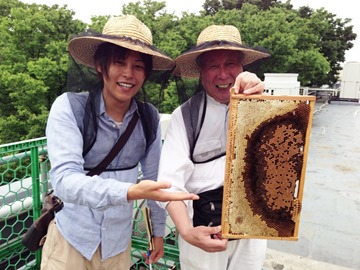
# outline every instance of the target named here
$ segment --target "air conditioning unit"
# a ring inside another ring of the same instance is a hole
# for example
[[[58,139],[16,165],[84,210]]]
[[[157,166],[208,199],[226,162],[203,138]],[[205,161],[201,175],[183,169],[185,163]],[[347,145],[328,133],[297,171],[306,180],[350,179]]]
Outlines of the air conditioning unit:
[[[265,77],[264,81],[265,87],[264,93],[271,95],[277,95],[275,96],[286,95],[300,95],[300,82],[296,79],[298,78],[298,74],[294,73],[264,73]]]
[[[339,94],[340,99],[355,99],[359,100],[360,98],[360,62],[359,62],[351,61],[353,62],[349,62],[345,63],[342,74],[341,86],[340,91],[340,96]]]

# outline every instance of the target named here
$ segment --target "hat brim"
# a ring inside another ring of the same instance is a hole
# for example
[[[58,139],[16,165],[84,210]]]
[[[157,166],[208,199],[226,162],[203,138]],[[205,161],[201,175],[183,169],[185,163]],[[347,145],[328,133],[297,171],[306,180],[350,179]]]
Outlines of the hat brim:
[[[170,70],[175,66],[174,61],[170,57],[163,53],[151,47],[138,42],[133,42],[128,39],[121,39],[101,37],[87,36],[85,37],[77,37],[70,40],[68,46],[68,50],[75,60],[84,65],[90,67],[95,67],[94,58],[95,53],[99,45],[103,43],[108,42],[131,50],[146,54],[151,55],[153,59],[153,70]]]
[[[176,66],[173,72],[173,75],[186,78],[198,78],[200,75],[200,69],[197,63],[197,58],[203,53],[208,51],[219,50],[231,50],[238,51],[242,52],[243,57],[241,62],[244,67],[255,62],[259,60],[264,59],[270,57],[270,53],[264,52],[244,46],[239,46],[229,45],[221,44],[223,45],[212,46],[205,48],[194,48],[182,54],[175,59]]]

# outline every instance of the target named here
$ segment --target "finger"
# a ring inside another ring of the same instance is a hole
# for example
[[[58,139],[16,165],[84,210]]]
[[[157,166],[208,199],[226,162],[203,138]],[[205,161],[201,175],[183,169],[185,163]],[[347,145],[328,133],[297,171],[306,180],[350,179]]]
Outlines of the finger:
[[[176,201],[193,200],[198,200],[199,198],[199,196],[195,194],[190,193],[178,192],[166,192],[166,194],[164,194],[164,196],[163,200],[166,201]]]
[[[233,86],[234,90],[234,94],[239,94],[240,88],[240,84],[239,86],[240,83],[238,81],[238,76],[235,81],[234,88]]]
[[[148,259],[148,264],[153,264],[154,262],[155,256],[155,252],[151,252],[151,254]]]
[[[148,260],[148,264],[152,264],[157,262],[164,254],[165,253],[160,250],[154,249],[151,253],[151,254]]]
[[[248,81],[249,81],[252,74],[246,71],[241,73],[236,77],[234,87],[234,92],[235,94],[242,93],[247,82]]]
[[[152,257],[151,255],[149,263],[152,264],[157,262],[162,256],[163,255],[157,252],[155,254],[154,252],[154,256],[152,253]]]
[[[216,234],[221,232],[221,226],[217,226],[215,227],[208,227],[212,230],[211,231],[210,230],[211,234]]]
[[[222,237],[221,233],[215,233],[217,234],[213,234],[212,237],[213,239],[217,239],[222,240]]]
[[[253,94],[262,94],[265,87],[264,83],[261,81],[257,82],[259,83],[254,84],[250,84],[245,87],[243,93],[248,95]]]
[[[145,259],[145,263],[149,264],[149,261],[150,257],[149,257],[147,252],[142,252],[141,254],[144,258]]]
[[[156,184],[156,188],[159,189],[167,189],[171,188],[172,184],[170,182],[166,181],[159,181],[155,182]]]

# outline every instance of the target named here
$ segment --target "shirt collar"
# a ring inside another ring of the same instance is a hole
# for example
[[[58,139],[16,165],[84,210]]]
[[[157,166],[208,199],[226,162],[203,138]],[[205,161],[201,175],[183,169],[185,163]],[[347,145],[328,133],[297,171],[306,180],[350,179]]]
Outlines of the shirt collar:
[[[125,118],[129,115],[131,115],[136,111],[138,114],[138,107],[136,101],[135,103],[135,98],[132,98],[132,101],[129,109],[126,113],[124,118]],[[100,106],[99,115],[102,115],[106,113],[105,108],[105,104],[104,99],[102,94],[101,93],[100,102]]]
[[[212,105],[219,106],[229,108],[229,103],[228,105],[221,103],[217,101],[212,97],[210,96],[206,93],[207,101],[210,104],[214,104]]]

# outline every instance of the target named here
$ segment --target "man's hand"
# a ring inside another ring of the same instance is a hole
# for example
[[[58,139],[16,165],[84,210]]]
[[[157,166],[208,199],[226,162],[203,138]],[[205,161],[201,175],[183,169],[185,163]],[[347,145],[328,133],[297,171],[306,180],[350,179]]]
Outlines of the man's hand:
[[[189,193],[181,192],[173,192],[163,190],[171,187],[171,183],[164,181],[158,181],[158,182],[150,180],[143,180],[136,184],[129,187],[127,195],[128,200],[147,199],[164,202],[169,201],[178,201],[191,200],[195,200],[199,199],[199,195]]]
[[[148,258],[148,254],[147,253],[143,253],[143,256],[146,258],[145,261],[148,264],[153,264],[157,262],[164,254],[164,244],[163,237],[154,237],[154,248],[151,252],[150,258]]]
[[[218,252],[226,250],[228,239],[222,239],[218,236],[221,230],[221,226],[214,227],[199,226],[195,227],[192,227],[185,232],[181,235],[184,239],[186,241],[191,244],[208,252]]]
[[[261,95],[263,92],[265,86],[263,82],[258,78],[256,74],[245,71],[245,72],[240,73],[237,77],[235,81],[234,88],[234,93],[237,94],[243,94],[250,95],[257,94]]]

